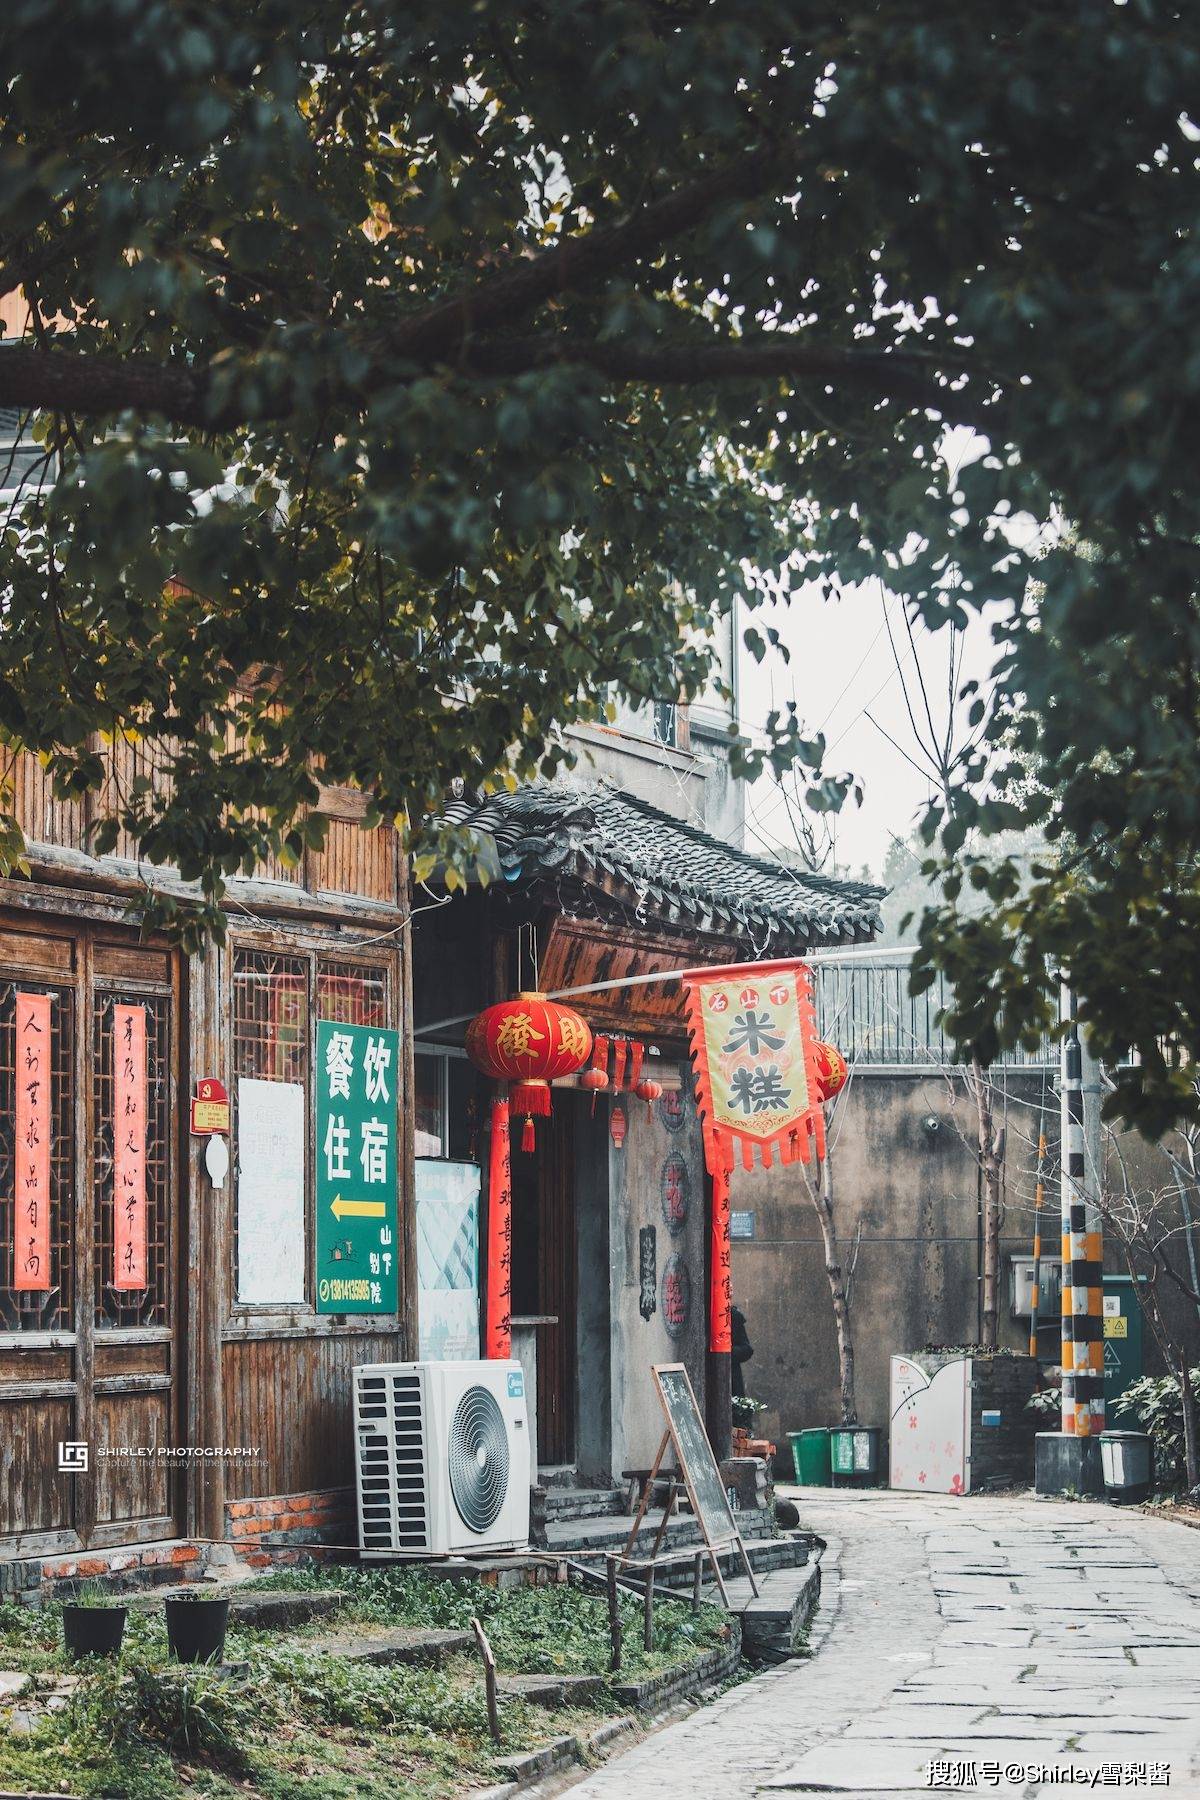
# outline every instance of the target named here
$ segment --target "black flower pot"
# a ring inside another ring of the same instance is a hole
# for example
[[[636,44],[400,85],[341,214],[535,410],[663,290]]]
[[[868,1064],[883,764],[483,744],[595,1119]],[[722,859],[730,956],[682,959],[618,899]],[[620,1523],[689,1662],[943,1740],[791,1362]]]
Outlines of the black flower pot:
[[[203,1663],[220,1661],[226,1634],[229,1602],[227,1598],[168,1598],[165,1602],[166,1623],[169,1646],[177,1660],[187,1663]]]
[[[73,1659],[89,1655],[113,1657],[120,1652],[128,1609],[123,1606],[90,1606],[68,1603],[63,1606],[63,1629],[66,1648]]]

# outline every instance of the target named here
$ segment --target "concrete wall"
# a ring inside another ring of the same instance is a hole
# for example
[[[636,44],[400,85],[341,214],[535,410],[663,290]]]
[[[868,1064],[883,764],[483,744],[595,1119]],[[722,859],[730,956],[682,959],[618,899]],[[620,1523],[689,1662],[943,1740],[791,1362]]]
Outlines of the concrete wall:
[[[634,1096],[620,1097],[629,1125],[623,1148],[617,1151],[609,1137],[610,1365],[612,1473],[651,1462],[662,1436],[663,1418],[649,1370],[654,1363],[685,1362],[703,1410],[707,1319],[706,1258],[706,1218],[701,1134],[691,1089],[688,1071],[679,1097],[682,1122],[678,1130],[668,1129],[667,1110],[660,1101],[652,1111]],[[639,1276],[640,1234],[644,1230],[653,1230],[655,1254],[654,1309],[643,1318]],[[687,1317],[674,1335],[667,1327],[667,1266],[686,1272]],[[672,1229],[666,1192],[674,1185],[686,1194],[686,1219]],[[668,1180],[667,1163],[677,1157],[681,1179]],[[581,1396],[590,1374],[582,1353],[580,1360]]]
[[[718,839],[739,848],[743,847],[745,808],[745,782],[732,776],[728,762],[729,742],[722,720],[707,715],[693,724],[690,751],[676,750],[655,741],[616,729],[576,728],[569,733],[579,758],[574,777],[579,780],[607,779],[666,813],[705,830]]]
[[[576,1464],[582,1485],[607,1486],[612,1476],[611,1438],[612,1426],[612,1359],[609,1267],[609,1159],[608,1106],[597,1104],[594,1115],[583,1095],[571,1095],[575,1107],[577,1291],[576,1310],[577,1351]]]
[[[979,1195],[975,1160],[963,1136],[973,1130],[973,1112],[958,1079],[956,1100],[941,1073],[917,1070],[855,1075],[837,1126],[834,1162],[838,1210],[846,1223],[843,1263],[848,1261],[858,1220],[863,1232],[852,1293],[858,1410],[862,1423],[887,1425],[890,1362],[892,1353],[978,1342],[981,1304]],[[733,1209],[753,1212],[755,1237],[733,1242],[734,1296],[745,1312],[755,1355],[746,1368],[746,1391],[779,1411],[782,1431],[836,1422],[840,1412],[836,1345],[820,1232],[798,1168],[774,1166],[771,1170],[734,1171]],[[1008,1257],[1031,1254],[1037,1121],[1044,1088],[1040,1071],[1010,1071],[994,1079],[1007,1090],[1007,1200],[1002,1240],[1001,1345],[1020,1350],[1028,1345],[1028,1321],[1009,1316]],[[1124,1139],[1123,1148],[1135,1180],[1163,1186],[1162,1155],[1139,1139]],[[1059,1251],[1057,1163],[1046,1196],[1042,1244],[1049,1255]],[[1169,1302],[1179,1329],[1191,1333],[1200,1356],[1200,1334],[1194,1314],[1173,1295]],[[1057,1156],[1057,1104],[1051,1081],[1044,1085],[1051,1159]],[[1148,1328],[1145,1334],[1145,1373],[1160,1373],[1162,1366]],[[1107,1244],[1106,1268],[1125,1272],[1117,1247]],[[1042,1341],[1043,1360],[1054,1355],[1057,1335],[1052,1327]]]

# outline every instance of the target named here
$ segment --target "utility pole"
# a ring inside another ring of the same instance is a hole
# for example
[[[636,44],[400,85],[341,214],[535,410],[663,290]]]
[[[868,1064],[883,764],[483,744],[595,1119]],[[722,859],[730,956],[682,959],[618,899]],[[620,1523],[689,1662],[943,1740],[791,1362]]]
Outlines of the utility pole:
[[[1104,1430],[1103,1306],[1103,1252],[1099,1204],[1101,1179],[1100,1066],[1080,1038],[1072,988],[1064,982],[1061,989],[1061,1017],[1068,1026],[1063,1038],[1061,1100],[1062,1321],[1062,1434],[1086,1438]]]
[[[1085,1250],[1084,1269],[1075,1274],[1076,1283],[1086,1279],[1088,1291],[1087,1386],[1085,1394],[1080,1392],[1078,1336],[1076,1393],[1077,1403],[1087,1402],[1090,1412],[1089,1435],[1098,1436],[1106,1427],[1103,1321],[1103,1220],[1102,1215],[1104,1158],[1101,1110],[1104,1089],[1100,1062],[1088,1046],[1086,1034],[1080,1036],[1080,1058],[1084,1138]]]

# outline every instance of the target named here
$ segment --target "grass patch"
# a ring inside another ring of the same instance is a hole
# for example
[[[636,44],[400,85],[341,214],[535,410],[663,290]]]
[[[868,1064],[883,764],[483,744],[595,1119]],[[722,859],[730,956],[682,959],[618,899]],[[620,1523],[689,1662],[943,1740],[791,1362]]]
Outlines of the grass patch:
[[[286,1632],[230,1627],[226,1659],[247,1669],[238,1675],[179,1665],[169,1657],[162,1609],[130,1609],[122,1655],[111,1661],[68,1662],[62,1647],[61,1607],[0,1607],[0,1668],[30,1672],[42,1704],[67,1673],[77,1678],[57,1711],[31,1710],[26,1729],[14,1729],[14,1719],[29,1703],[0,1707],[0,1790],[66,1790],[89,1800],[247,1800],[376,1800],[448,1800],[494,1780],[496,1750],[489,1738],[481,1666],[473,1656],[454,1659],[442,1670],[354,1663],[320,1652],[330,1621],[316,1621]],[[481,1618],[505,1673],[607,1673],[609,1646],[605,1598],[561,1585],[509,1591],[429,1580],[419,1570],[339,1568],[284,1572],[252,1584],[256,1589],[343,1587],[350,1599],[336,1626],[466,1628],[473,1614]],[[643,1651],[641,1601],[621,1595],[624,1642],[621,1681],[689,1661],[725,1640],[725,1614],[708,1605],[694,1618],[687,1603],[656,1602],[653,1648]],[[503,1752],[513,1754],[596,1721],[506,1698],[502,1702]],[[607,1697],[599,1710],[616,1710]]]
[[[309,1591],[324,1586],[343,1589],[349,1597],[339,1622],[420,1628],[468,1629],[472,1616],[480,1617],[502,1670],[514,1673],[606,1673],[610,1655],[605,1597],[561,1584],[504,1591],[475,1584],[431,1580],[412,1568],[376,1568],[347,1567],[281,1571],[248,1584],[246,1591]],[[721,1608],[705,1604],[695,1616],[685,1595],[679,1601],[655,1600],[653,1649],[643,1649],[641,1599],[623,1590],[620,1597],[623,1637],[622,1679],[691,1661],[726,1640],[728,1621]],[[328,1625],[317,1624],[314,1632],[328,1631]]]

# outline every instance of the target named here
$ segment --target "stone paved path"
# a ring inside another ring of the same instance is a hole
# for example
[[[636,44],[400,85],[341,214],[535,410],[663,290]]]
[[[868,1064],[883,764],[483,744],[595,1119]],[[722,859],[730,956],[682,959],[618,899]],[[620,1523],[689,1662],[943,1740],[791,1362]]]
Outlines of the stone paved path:
[[[952,1765],[937,1772],[940,1790],[1025,1800],[1075,1790],[1109,1765],[1097,1791],[1150,1792],[1155,1764],[1169,1766],[1169,1787],[1159,1767],[1153,1789],[1200,1797],[1200,1532],[1107,1506],[1004,1497],[954,1500],[931,1496],[800,1490],[801,1519],[827,1539],[821,1609],[814,1624],[812,1658],[769,1672],[647,1739],[571,1789],[573,1800],[737,1800],[809,1793],[905,1796],[931,1793],[930,1762]]]

